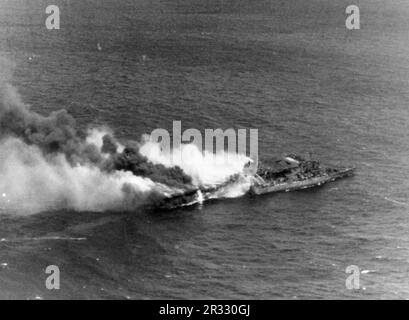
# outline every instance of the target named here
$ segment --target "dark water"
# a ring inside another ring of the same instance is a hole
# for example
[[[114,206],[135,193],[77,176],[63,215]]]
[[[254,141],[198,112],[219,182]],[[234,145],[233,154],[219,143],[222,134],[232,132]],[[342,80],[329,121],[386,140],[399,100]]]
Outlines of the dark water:
[[[405,1],[354,1],[361,9],[361,30],[352,32],[345,29],[345,8],[351,1],[274,1],[158,0],[52,1],[61,9],[61,31],[47,31],[44,25],[46,1],[0,0],[0,53],[16,62],[14,83],[34,110],[44,114],[64,107],[74,115],[82,128],[92,124],[108,124],[120,138],[133,139],[158,127],[171,129],[172,120],[182,120],[183,128],[259,128],[260,158],[266,158],[286,152],[309,152],[328,163],[357,165],[357,176],[314,190],[254,198],[248,197],[212,202],[203,206],[169,212],[138,210],[134,213],[48,212],[28,216],[0,215],[0,222],[0,262],[0,298],[147,298],[409,298],[409,170],[409,144],[407,132],[409,125],[409,3]],[[61,290],[49,292],[44,285],[47,265],[59,265],[61,272]],[[363,271],[360,290],[350,292],[345,286],[347,265],[358,265]]]

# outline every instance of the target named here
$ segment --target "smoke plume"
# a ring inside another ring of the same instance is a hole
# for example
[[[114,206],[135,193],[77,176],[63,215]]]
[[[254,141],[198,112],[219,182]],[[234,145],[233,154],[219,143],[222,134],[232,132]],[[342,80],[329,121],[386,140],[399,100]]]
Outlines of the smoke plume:
[[[226,179],[232,174],[240,172],[248,159],[244,157],[240,157],[231,162],[221,166],[209,155],[204,155],[194,146],[182,146],[183,150],[175,150],[172,152],[182,152],[182,160],[176,163],[169,162],[169,157],[160,153],[159,145],[150,141],[119,143],[109,128],[96,128],[83,131],[77,127],[75,119],[65,110],[56,111],[45,117],[31,110],[30,106],[23,102],[16,88],[11,84],[12,72],[9,61],[0,58],[0,211],[15,210],[19,212],[28,213],[59,208],[99,211],[108,210],[133,210],[141,205],[155,202],[161,199],[206,185],[213,185]]]

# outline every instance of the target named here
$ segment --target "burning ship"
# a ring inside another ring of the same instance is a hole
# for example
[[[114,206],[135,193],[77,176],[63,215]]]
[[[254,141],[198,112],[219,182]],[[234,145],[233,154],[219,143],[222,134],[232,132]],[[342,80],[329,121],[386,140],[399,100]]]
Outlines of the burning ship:
[[[322,165],[319,161],[313,160],[308,160],[296,155],[289,155],[281,159],[275,161],[273,167],[260,167],[254,177],[254,181],[250,189],[250,193],[258,195],[261,194],[286,191],[284,192],[299,190],[319,186],[354,174],[355,167],[330,167]]]
[[[249,182],[248,193],[252,195],[258,195],[270,193],[295,191],[320,186],[333,181],[354,175],[355,167],[326,166],[315,160],[308,160],[298,155],[291,154],[279,159],[273,160],[270,165],[260,165],[256,174],[249,176],[245,174],[236,174],[232,176],[225,182],[219,185],[210,187],[200,187],[191,189],[165,198],[159,203],[159,207],[164,208],[173,208],[187,206],[205,201],[214,198],[218,198],[217,194],[219,194],[230,186],[245,181]]]

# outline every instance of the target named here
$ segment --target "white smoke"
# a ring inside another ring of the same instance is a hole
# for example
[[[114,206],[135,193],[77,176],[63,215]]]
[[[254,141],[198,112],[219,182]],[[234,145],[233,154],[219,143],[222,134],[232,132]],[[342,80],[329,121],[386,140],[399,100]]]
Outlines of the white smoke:
[[[156,143],[149,140],[140,147],[140,152],[155,164],[162,164],[168,167],[178,165],[187,174],[192,177],[194,184],[198,186],[214,186],[224,182],[233,175],[238,174],[242,174],[245,166],[251,159],[245,155],[239,154],[229,154],[223,151],[216,154],[206,151],[201,152],[195,144],[182,144],[180,149],[172,149],[171,154],[167,154],[161,150],[160,143]]]
[[[12,76],[12,68],[10,62],[0,58],[0,120],[2,120],[0,130],[0,212],[34,213],[45,210],[67,208],[81,211],[86,210],[97,211],[110,210],[133,209],[159,195],[169,195],[175,190],[146,178],[136,176],[129,172],[121,171],[105,172],[96,165],[88,164],[84,162],[74,164],[68,161],[65,155],[61,153],[54,153],[46,154],[37,145],[24,142],[22,137],[27,136],[32,130],[31,125],[37,125],[43,121],[45,130],[52,126],[56,126],[55,121],[62,120],[57,118],[49,119],[45,118],[29,110],[29,106],[23,102],[16,88],[10,84]],[[102,146],[102,137],[106,134],[108,129],[95,129],[90,131],[83,145],[94,144],[99,151]],[[54,133],[50,138],[56,138],[60,133],[63,140],[63,132],[56,127]],[[37,136],[31,135],[31,138],[46,140],[40,131]],[[122,151],[123,147],[118,144],[118,152]],[[10,128],[15,128],[15,132],[9,132]]]
[[[87,134],[86,140],[84,141],[88,144],[92,144],[94,145],[99,149],[97,150],[101,150],[103,146],[103,138],[105,135],[109,135],[113,136],[113,132],[110,128],[104,127],[95,127],[97,128],[92,128],[88,129]],[[117,142],[117,147],[116,151],[117,153],[121,153],[124,149],[125,147],[121,144]]]
[[[143,177],[134,176],[131,172],[117,171],[113,173],[102,172],[98,167],[83,165],[71,166],[62,154],[46,158],[36,146],[30,146],[15,138],[8,138],[0,142],[0,195],[0,207],[26,213],[30,213],[59,208],[67,208],[82,211],[86,210],[95,211],[129,209],[142,203],[154,191],[165,193],[173,192],[168,188]]]
[[[24,104],[16,88],[10,84],[12,73],[7,61],[0,59],[0,120],[2,120],[0,130],[0,212],[32,213],[53,209],[72,209],[80,211],[124,210],[134,209],[140,205],[183,191],[174,187],[155,182],[148,178],[136,176],[130,171],[115,170],[107,172],[91,161],[68,161],[65,153],[45,152],[52,142],[63,143],[69,152],[78,147],[80,154],[90,150],[86,147],[91,145],[95,146],[96,155],[109,160],[109,154],[101,154],[104,136],[112,133],[108,128],[90,129],[85,140],[81,140],[70,125],[70,117],[64,113],[52,114],[52,117],[44,117],[29,110],[29,106]],[[232,155],[222,152],[215,155],[206,151],[202,153],[195,145],[182,145],[180,149],[173,150],[171,155],[161,152],[159,144],[147,140],[138,151],[154,164],[161,164],[168,168],[178,166],[191,177],[195,186],[213,186],[223,183],[233,175],[243,173],[243,168],[250,159],[244,155]],[[242,179],[237,183],[221,188],[215,197],[238,196],[244,193],[248,183]],[[117,153],[121,153],[125,148],[116,141]]]

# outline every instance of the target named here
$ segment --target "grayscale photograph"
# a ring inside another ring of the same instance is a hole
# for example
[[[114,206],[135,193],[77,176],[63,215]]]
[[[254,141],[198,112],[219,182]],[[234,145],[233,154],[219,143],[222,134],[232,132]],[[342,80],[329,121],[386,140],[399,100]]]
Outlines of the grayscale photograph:
[[[165,301],[152,309],[157,316],[187,318],[209,315],[248,317],[255,312],[254,300],[409,300],[409,136],[409,0],[0,0],[0,300],[136,300]],[[203,301],[199,306],[188,301]]]

